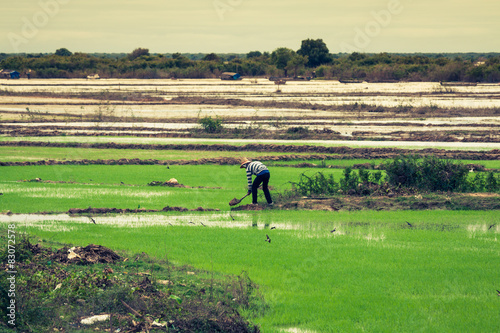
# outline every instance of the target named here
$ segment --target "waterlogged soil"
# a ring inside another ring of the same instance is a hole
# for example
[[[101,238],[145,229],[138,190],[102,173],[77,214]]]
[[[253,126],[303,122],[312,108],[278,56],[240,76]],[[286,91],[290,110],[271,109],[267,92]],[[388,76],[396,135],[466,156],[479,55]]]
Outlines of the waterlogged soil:
[[[273,82],[265,79],[252,79],[233,83],[214,80],[108,80],[89,82],[81,80],[36,80],[4,83],[5,90],[0,91],[0,110],[4,123],[0,128],[0,134],[11,136],[54,136],[67,135],[90,136],[184,137],[204,137],[264,139],[373,140],[439,142],[499,142],[500,85],[479,85],[475,87],[442,87],[437,83],[366,83],[350,85],[332,81],[289,82],[277,92]],[[225,131],[211,135],[200,130],[198,120],[204,116],[223,119]],[[295,127],[307,127],[308,131],[297,133]],[[53,122],[59,125],[35,125]]]
[[[319,210],[334,211],[346,210],[350,211],[361,210],[430,210],[434,209],[451,210],[496,210],[500,209],[500,195],[496,194],[491,194],[480,196],[464,194],[454,194],[452,195],[437,195],[427,196],[417,195],[393,197],[393,198],[383,196],[371,197],[338,197],[340,198],[303,199],[284,204],[280,207],[283,209]]]
[[[313,198],[305,197],[284,201],[278,201],[271,207],[264,203],[254,204],[243,204],[230,207],[229,217],[234,221],[233,212],[272,210],[303,210],[340,211],[374,210],[378,211],[411,210],[500,210],[500,194],[494,193],[459,193],[457,194],[441,194],[423,195],[419,194],[405,195],[369,196],[349,196],[317,197]],[[142,209],[126,209],[102,207],[72,208],[65,212],[44,211],[33,214],[14,214],[10,211],[3,211],[0,215],[0,222],[13,222],[22,220],[22,216],[51,215],[61,218],[61,214],[66,214],[62,218],[63,222],[67,218],[72,218],[80,216],[84,218],[81,222],[92,224],[102,223],[96,220],[97,216],[137,214],[143,215],[148,213],[169,212],[181,213],[189,220],[199,218],[189,215],[194,212],[221,212],[217,209],[200,207],[193,209],[175,206],[173,207],[167,206],[160,210]],[[220,226],[218,222],[214,225],[206,219],[202,226]],[[186,224],[200,225],[190,221]],[[166,220],[157,224],[167,224]],[[28,223],[28,218],[22,221]],[[178,219],[173,224],[179,224]],[[173,220],[167,223],[172,225]]]
[[[284,139],[347,140],[417,141],[428,142],[500,142],[500,124],[441,124],[437,125],[405,123],[365,123],[359,122],[355,124],[334,124],[326,122],[289,122],[277,124],[272,121],[260,122],[252,122],[249,130],[241,130],[242,122],[235,122],[224,125],[225,131],[217,133],[216,137],[223,138],[235,138],[243,136],[249,139],[255,138],[266,139],[280,138]],[[19,137],[27,136],[36,137],[71,136],[130,136],[156,138],[176,138],[215,137],[200,130],[197,123],[169,123],[162,126],[156,126],[150,123],[133,125],[128,123],[116,125],[85,124],[79,125],[42,125],[38,124],[14,125],[0,125],[0,135]]]

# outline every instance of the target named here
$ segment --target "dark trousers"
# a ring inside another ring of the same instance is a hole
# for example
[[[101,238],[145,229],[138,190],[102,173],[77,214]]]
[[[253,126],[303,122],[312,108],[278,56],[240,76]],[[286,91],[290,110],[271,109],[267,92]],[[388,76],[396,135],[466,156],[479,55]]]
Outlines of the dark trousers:
[[[268,204],[272,203],[272,201],[268,187],[268,185],[270,177],[270,173],[264,173],[264,174],[256,176],[252,184],[252,202],[253,204],[257,204],[257,192],[258,188],[262,182],[263,191]]]

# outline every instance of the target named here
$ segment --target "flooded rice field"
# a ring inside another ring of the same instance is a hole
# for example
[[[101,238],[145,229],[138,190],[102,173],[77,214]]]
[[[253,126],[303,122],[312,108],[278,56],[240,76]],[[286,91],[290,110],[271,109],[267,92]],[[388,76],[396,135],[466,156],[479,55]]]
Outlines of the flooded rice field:
[[[231,82],[214,79],[152,80],[117,80],[113,79],[99,80],[59,79],[22,80],[0,83],[0,87],[4,92],[24,93],[76,94],[90,92],[104,93],[111,92],[130,93],[139,92],[145,94],[162,97],[167,100],[176,97],[188,97],[235,98],[253,101],[268,100],[331,104],[362,104],[388,106],[408,105],[417,106],[460,107],[500,107],[500,84],[479,84],[475,86],[463,86],[445,87],[436,82],[365,83],[353,84],[345,84],[338,81],[323,80],[305,81],[289,81],[284,85],[279,86],[280,93],[275,84],[267,79],[245,79],[241,81]],[[44,102],[51,102],[50,98]],[[9,96],[4,93],[4,98]]]
[[[367,83],[345,84],[333,80],[289,81],[284,85],[280,85],[281,93],[277,93],[277,86],[270,80],[263,78],[259,79],[246,79],[235,82],[222,81],[217,79],[144,80],[125,80],[109,79],[92,81],[76,79],[27,80],[11,81],[0,85],[2,89],[14,92],[30,92],[75,93],[92,91],[101,92],[139,92],[161,96],[167,98],[182,96],[204,96],[226,98],[239,98],[253,100],[257,100],[273,98],[300,101],[330,103],[328,104],[363,103],[373,105],[379,105],[386,104],[397,105],[401,103],[417,105],[430,105],[461,107],[500,107],[500,86],[496,84],[479,84],[475,86],[463,86],[445,87],[436,82]]]
[[[259,212],[221,212],[201,215],[197,214],[162,215],[156,214],[124,214],[105,216],[92,216],[96,224],[120,228],[169,227],[228,228],[255,228],[261,230],[273,230],[277,232],[285,230],[301,231],[297,236],[304,237],[334,237],[345,236],[372,241],[383,241],[386,237],[384,233],[390,231],[404,230],[409,228],[406,223],[341,221],[323,222],[316,221],[300,222],[278,220],[274,221],[268,217],[264,219]],[[46,215],[42,214],[18,214],[8,215],[0,214],[0,224],[17,224],[19,229],[32,228],[43,231],[62,232],[74,232],[87,225],[93,228],[93,223],[88,216],[74,216],[67,214]],[[496,234],[500,233],[500,225],[478,224],[455,224],[451,225],[427,223],[423,221],[412,222],[412,230],[421,230],[445,232],[464,232],[470,237],[474,237],[492,233]]]
[[[199,119],[209,117],[221,119],[226,130],[241,133],[261,131],[253,139],[277,139],[288,131],[287,139],[293,139],[295,131],[310,131],[307,139],[342,140],[363,140],[446,142],[500,142],[500,84],[479,84],[475,86],[443,86],[435,82],[368,83],[346,84],[335,81],[290,81],[279,87],[267,79],[261,78],[231,82],[214,79],[154,80],[97,80],[63,79],[10,80],[0,83],[0,136],[125,136],[148,137],[192,137],[193,130],[200,129]]]
[[[93,136],[85,137],[63,136],[59,137],[27,137],[5,138],[6,140],[16,142],[29,140],[34,142],[65,143],[75,142],[93,144],[93,143],[102,144],[112,143],[125,144],[160,145],[173,144],[194,144],[201,143],[205,144],[222,145],[227,144],[232,145],[249,143],[249,139],[217,139],[195,138],[164,138],[102,137]],[[329,147],[347,146],[355,148],[360,147],[372,148],[370,147],[380,147],[412,149],[423,149],[423,148],[480,151],[499,149],[499,144],[490,142],[433,142],[411,141],[357,141],[331,140],[307,140],[307,145],[313,145]],[[252,143],[282,145],[301,145],[305,143],[301,140],[280,140],[258,139],[252,141]]]

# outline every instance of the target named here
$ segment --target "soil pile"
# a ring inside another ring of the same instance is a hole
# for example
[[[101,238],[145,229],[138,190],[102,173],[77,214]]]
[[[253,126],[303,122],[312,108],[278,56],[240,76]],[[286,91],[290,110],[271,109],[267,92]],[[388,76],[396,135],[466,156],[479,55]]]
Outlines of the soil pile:
[[[247,204],[248,205],[244,205],[233,208],[231,209],[237,211],[242,210],[253,211],[257,211],[264,210],[264,207],[260,206],[261,205]]]
[[[130,209],[108,208],[94,208],[90,207],[82,209],[80,208],[71,208],[66,212],[71,215],[82,214],[97,214],[95,215],[112,213],[114,214],[129,213],[145,213],[149,212],[170,211],[184,212],[191,211],[221,211],[217,209],[199,207],[192,209],[181,207],[174,207],[166,206],[161,210],[140,208],[136,209]]]
[[[73,248],[64,247],[59,250],[54,254],[53,259],[57,261],[63,263],[72,264],[89,265],[87,264],[105,263],[109,264],[115,262],[121,258],[120,256],[108,248],[100,245],[91,244],[85,247],[71,247]]]

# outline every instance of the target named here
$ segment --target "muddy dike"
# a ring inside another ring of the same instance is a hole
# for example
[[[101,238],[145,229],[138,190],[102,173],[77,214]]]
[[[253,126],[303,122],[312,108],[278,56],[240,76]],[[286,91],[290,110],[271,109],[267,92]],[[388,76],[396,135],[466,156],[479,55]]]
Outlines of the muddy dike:
[[[427,195],[418,195],[387,197],[389,196],[369,196],[365,197],[355,196],[342,196],[331,198],[304,198],[277,205],[276,208],[290,210],[309,210],[338,211],[381,210],[387,211],[402,210],[500,210],[500,195],[496,194],[491,194],[483,193],[481,194],[447,194],[439,195],[435,194]],[[241,206],[232,210],[256,210],[265,209],[264,205],[260,208]]]
[[[167,206],[160,210],[148,209],[139,208],[137,209],[131,209],[109,208],[95,208],[91,207],[85,208],[72,208],[65,212],[71,215],[84,214],[92,214],[96,215],[103,214],[113,214],[136,213],[164,212],[176,211],[174,212],[197,212],[195,211],[203,212],[207,212],[220,211],[219,209],[205,208],[201,207],[190,209],[183,207],[179,207],[175,206],[173,207]]]
[[[4,128],[0,127],[0,134],[15,137],[35,136],[40,137],[50,137],[67,135],[87,137],[130,136],[146,138],[218,138],[235,139],[242,138],[253,139],[258,138],[286,140],[306,139],[313,140],[341,140],[352,141],[363,140],[441,142],[500,142],[500,137],[497,130],[483,131],[474,130],[455,133],[450,133],[446,131],[427,131],[417,132],[399,131],[384,133],[369,131],[355,131],[350,135],[343,135],[328,128],[295,132],[297,127],[289,127],[289,129],[268,131],[256,130],[241,131],[237,129],[223,131],[222,133],[210,134],[196,128],[175,130],[170,129],[130,127],[92,127],[88,128],[76,127],[52,127],[48,126],[33,128],[29,127],[13,128]]]
[[[93,244],[85,246],[66,246],[54,249],[40,243],[32,244],[33,237],[21,233],[16,240],[16,304],[17,314],[14,328],[5,321],[1,323],[0,331],[5,332],[147,332],[259,332],[260,328],[250,322],[240,314],[242,309],[252,309],[253,314],[265,312],[268,308],[262,296],[257,292],[258,287],[244,272],[238,276],[225,276],[217,273],[197,270],[189,266],[175,266],[167,260],[152,258],[143,252],[139,254],[118,253],[104,246]],[[3,271],[9,270],[5,253],[0,253]],[[9,290],[9,281],[5,280],[0,282],[2,290]],[[0,245],[7,247],[7,237],[0,237]],[[5,318],[7,305],[0,311]]]
[[[68,143],[24,141],[0,141],[0,146],[54,147],[67,148],[117,149],[167,150],[214,151],[265,152],[322,154],[329,155],[327,159],[353,159],[357,158],[376,159],[390,159],[400,155],[416,155],[421,157],[434,155],[439,158],[449,159],[494,160],[500,160],[500,148],[489,151],[471,151],[436,149],[432,148],[420,149],[380,148],[352,148],[344,146],[340,147],[331,147],[308,145],[249,144],[238,146],[234,145],[214,144],[134,144],[102,143]],[[133,159],[103,160],[59,161],[51,160],[32,162],[0,162],[0,166],[17,165],[86,164],[169,164],[195,163],[200,164],[212,163],[221,164],[239,164],[239,160],[228,158],[217,158],[213,159],[201,159],[190,162],[183,160],[162,161],[150,159],[146,160]],[[270,160],[279,160],[279,156],[269,156]],[[300,155],[301,160],[307,158]],[[321,156],[321,160],[327,156]]]

